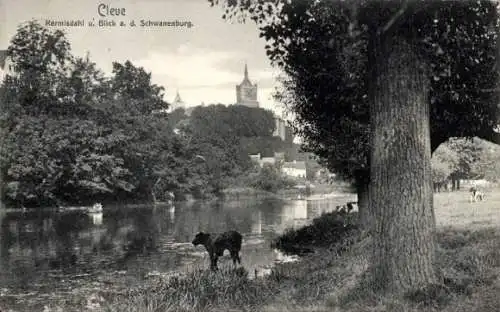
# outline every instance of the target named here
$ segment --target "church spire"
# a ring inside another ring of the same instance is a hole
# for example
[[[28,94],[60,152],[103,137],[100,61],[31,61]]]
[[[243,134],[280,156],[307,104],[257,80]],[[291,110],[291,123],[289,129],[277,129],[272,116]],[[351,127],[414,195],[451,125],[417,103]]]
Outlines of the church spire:
[[[247,85],[251,85],[251,83],[249,79],[247,63],[245,61],[244,74],[244,78],[242,82],[242,84]]]

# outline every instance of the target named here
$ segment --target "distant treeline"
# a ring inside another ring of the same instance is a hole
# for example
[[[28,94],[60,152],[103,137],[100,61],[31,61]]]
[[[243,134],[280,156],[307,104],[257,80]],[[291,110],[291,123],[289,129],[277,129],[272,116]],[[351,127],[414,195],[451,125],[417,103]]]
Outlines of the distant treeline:
[[[433,182],[438,189],[449,182],[453,190],[461,188],[459,182],[462,179],[484,179],[491,182],[497,183],[500,179],[500,146],[481,139],[451,138],[443,143],[437,148],[432,157],[432,172]]]

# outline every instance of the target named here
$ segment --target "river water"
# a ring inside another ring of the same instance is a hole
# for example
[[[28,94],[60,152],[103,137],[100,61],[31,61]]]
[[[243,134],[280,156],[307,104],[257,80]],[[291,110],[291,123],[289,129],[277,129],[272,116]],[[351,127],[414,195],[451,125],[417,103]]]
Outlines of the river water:
[[[251,272],[260,271],[271,264],[286,258],[282,253],[270,247],[270,242],[287,228],[303,226],[322,213],[332,211],[336,206],[354,199],[352,194],[340,194],[336,196],[307,200],[297,200],[285,201],[274,199],[203,203],[176,203],[175,208],[161,207],[145,207],[127,208],[123,206],[104,207],[104,213],[92,214],[77,211],[60,213],[54,211],[0,212],[0,309],[11,308],[30,311],[36,307],[41,309],[51,299],[66,298],[76,293],[108,288],[127,288],[135,286],[152,276],[169,272],[188,271],[193,268],[209,267],[209,258],[203,246],[195,247],[190,243],[198,231],[219,232],[235,229],[244,235],[241,256],[243,266]],[[219,262],[219,266],[232,265],[227,253]]]

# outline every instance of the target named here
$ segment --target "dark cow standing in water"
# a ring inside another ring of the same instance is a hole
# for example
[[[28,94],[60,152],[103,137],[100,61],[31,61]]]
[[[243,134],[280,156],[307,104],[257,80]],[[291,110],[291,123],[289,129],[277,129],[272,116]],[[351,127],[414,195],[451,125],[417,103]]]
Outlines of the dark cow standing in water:
[[[229,231],[223,233],[219,235],[213,240],[210,234],[201,232],[197,234],[192,242],[194,246],[200,245],[204,245],[210,257],[211,267],[212,270],[217,270],[217,263],[218,257],[222,256],[225,249],[229,250],[232,259],[235,266],[237,261],[241,265],[241,260],[239,254],[241,249],[242,241],[242,235],[235,231]]]

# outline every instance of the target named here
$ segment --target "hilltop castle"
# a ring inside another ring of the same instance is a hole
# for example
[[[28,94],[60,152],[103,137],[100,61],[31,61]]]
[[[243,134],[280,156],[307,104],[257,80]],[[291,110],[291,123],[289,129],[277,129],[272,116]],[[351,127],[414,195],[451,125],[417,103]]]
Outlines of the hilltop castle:
[[[244,71],[244,76],[242,82],[238,85],[236,85],[236,105],[242,105],[253,108],[259,108],[259,103],[257,99],[258,89],[257,84],[250,81],[249,77],[247,64],[245,62]],[[279,137],[284,141],[293,141],[293,135],[291,129],[287,125],[285,119],[274,114],[275,128],[273,135]],[[174,110],[178,108],[184,108],[188,116],[189,116],[194,107],[187,107],[181,98],[178,91],[171,105],[171,110]]]
[[[247,65],[245,62],[244,71],[244,75],[243,80],[240,84],[236,86],[236,105],[243,105],[248,107],[257,108],[259,107],[259,103],[257,100],[258,87],[256,83],[253,85],[249,78]],[[284,142],[290,135],[290,131],[287,131],[287,126],[285,120],[275,114],[274,118],[275,120],[275,128],[273,136],[279,136]]]

